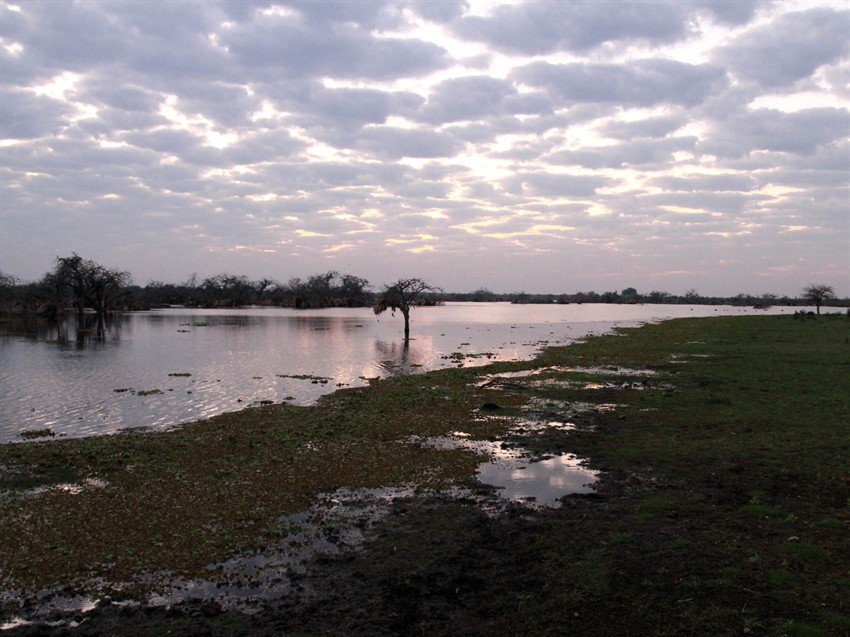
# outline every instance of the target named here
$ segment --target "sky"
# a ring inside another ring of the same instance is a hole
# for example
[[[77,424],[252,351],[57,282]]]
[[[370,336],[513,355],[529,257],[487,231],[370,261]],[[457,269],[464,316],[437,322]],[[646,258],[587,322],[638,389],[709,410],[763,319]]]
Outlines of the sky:
[[[0,270],[25,279],[37,278],[70,251],[131,272],[137,284],[230,272],[286,280],[329,270],[353,272],[378,285],[406,276],[420,276],[447,290],[562,292],[621,289],[795,294],[814,281],[850,296],[850,10],[842,2],[400,2],[0,2]]]

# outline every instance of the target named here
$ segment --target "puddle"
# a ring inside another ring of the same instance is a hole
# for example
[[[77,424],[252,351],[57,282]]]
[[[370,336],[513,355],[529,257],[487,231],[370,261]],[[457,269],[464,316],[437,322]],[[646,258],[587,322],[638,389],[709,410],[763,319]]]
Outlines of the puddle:
[[[571,402],[564,400],[534,397],[530,399],[525,408],[528,412],[547,413],[557,412],[562,418],[569,419],[576,415],[581,414],[608,412],[615,409],[619,406],[614,403],[595,403],[579,401]]]
[[[578,367],[552,368],[560,372],[564,372],[581,373],[593,375],[630,376],[656,376],[660,373],[656,370],[637,368],[632,368],[613,366],[591,366],[587,367]]]
[[[495,487],[500,498],[507,501],[516,502],[535,508],[559,506],[561,498],[568,495],[594,492],[593,485],[598,479],[598,472],[583,466],[584,460],[572,454],[564,454],[537,460],[530,457],[524,449],[499,441],[475,440],[445,436],[415,440],[421,445],[441,449],[467,449],[488,457],[487,461],[481,463],[477,470],[477,478],[482,484]],[[539,432],[549,428],[564,430],[576,429],[573,423],[558,421],[542,421],[522,420],[512,429],[510,433],[528,433]]]
[[[517,424],[510,429],[510,433],[514,435],[518,435],[533,433],[541,433],[545,431],[558,431],[565,432],[577,430],[577,426],[574,422],[555,420],[546,420],[524,419],[517,422]]]
[[[549,507],[558,506],[561,498],[567,495],[593,492],[593,484],[598,480],[598,472],[582,466],[583,460],[572,454],[566,454],[516,466],[512,463],[498,462],[483,463],[478,470],[478,479],[483,483],[497,488],[501,497],[508,500],[520,502],[533,507]]]
[[[111,600],[107,598],[56,595],[49,591],[43,591],[37,595],[37,610],[31,614],[20,611],[34,603],[13,590],[0,595],[0,602],[10,607],[18,607],[17,615],[0,624],[0,632],[35,623],[51,627],[74,627],[80,618],[103,604],[137,607],[140,603],[154,607],[165,607],[188,602],[214,603],[221,609],[250,613],[259,611],[265,603],[281,599],[293,592],[306,593],[301,577],[307,573],[311,560],[325,556],[334,556],[358,548],[376,524],[388,514],[394,500],[414,496],[414,487],[393,488],[355,489],[345,488],[321,495],[318,501],[305,511],[279,518],[282,537],[271,541],[260,550],[206,566],[209,576],[196,579],[184,579],[166,571],[143,574],[133,583],[107,583],[102,580],[93,580],[85,585],[89,588],[104,591],[114,597],[126,597],[126,591],[139,583],[157,590],[142,602],[136,599]]]
[[[714,357],[713,355],[709,354],[671,354],[667,357],[669,362],[675,364],[683,364],[695,359],[706,359]]]
[[[72,627],[87,613],[105,604],[139,605],[166,607],[184,603],[209,603],[222,610],[254,613],[293,594],[310,596],[314,593],[306,576],[314,560],[335,556],[357,549],[371,534],[375,526],[391,512],[394,500],[416,496],[413,486],[394,488],[366,489],[341,489],[321,495],[307,511],[280,517],[280,533],[260,548],[207,566],[207,571],[201,578],[187,579],[166,571],[144,574],[136,581],[156,591],[142,600],[111,601],[104,598],[39,595],[38,610],[31,615],[20,611],[0,627],[9,630],[35,622],[58,627]],[[475,475],[478,481],[492,490],[453,488],[439,492],[442,497],[472,500],[490,516],[502,515],[511,502],[531,508],[559,507],[561,498],[569,495],[592,493],[600,473],[585,466],[584,459],[570,453],[534,457],[523,447],[500,439],[474,440],[468,432],[454,431],[448,435],[428,438],[410,437],[409,442],[439,449],[467,449],[482,456]],[[526,436],[553,432],[570,432],[578,429],[571,417],[577,413],[613,410],[617,405],[534,399],[525,406],[526,417],[509,419],[507,436]],[[80,483],[55,485],[30,492],[53,490],[78,493],[85,488],[105,488],[107,483],[94,477]],[[128,583],[91,582],[90,590],[100,590],[119,598],[127,596],[135,586]],[[19,608],[33,607],[21,597]]]
[[[644,389],[648,388],[646,383],[639,381],[629,381],[587,382],[579,380],[560,378],[532,378],[553,373],[578,373],[590,375],[625,377],[651,377],[658,376],[659,372],[655,370],[612,366],[589,366],[587,367],[551,367],[513,372],[505,372],[488,375],[473,385],[478,388],[495,387],[506,384],[499,381],[521,378],[529,379],[524,385],[535,387],[559,387],[579,389]]]
[[[487,377],[492,378],[518,378],[530,376],[545,371],[545,367],[544,369],[533,369],[509,372],[504,372],[491,374]]]
[[[499,380],[504,380],[516,378],[524,378],[547,371],[547,369],[531,369],[512,372],[505,372],[490,374],[486,375],[483,379],[475,383],[474,386],[479,388],[488,386]]]
[[[42,591],[39,595],[38,608],[34,613],[26,618],[22,616],[13,617],[0,624],[0,632],[4,632],[38,623],[49,628],[59,628],[65,625],[72,628],[78,625],[76,621],[69,621],[69,618],[77,618],[90,612],[99,606],[100,600],[87,596],[76,596],[54,595],[47,591]],[[3,595],[0,600],[7,604],[12,603],[22,604],[22,600],[12,593]]]
[[[388,513],[394,499],[413,496],[413,487],[357,489],[344,488],[322,495],[318,501],[306,511],[281,517],[280,523],[285,536],[254,553],[235,557],[219,563],[208,565],[209,578],[189,580],[171,577],[167,572],[149,575],[149,583],[162,583],[161,592],[150,596],[145,603],[151,606],[162,606],[194,600],[215,601],[222,609],[249,612],[260,603],[280,599],[300,586],[299,577],[307,572],[309,562],[319,556],[333,556],[357,548],[365,539],[370,529]]]
[[[72,495],[76,495],[87,489],[101,489],[108,486],[107,482],[98,478],[88,478],[80,483],[67,483],[53,484],[18,490],[7,489],[0,491],[0,497],[11,498],[13,495],[23,497],[33,497],[47,493],[58,492],[64,492]]]
[[[623,390],[645,390],[650,388],[650,384],[640,381],[620,381],[588,382],[571,380],[553,379],[544,379],[530,382],[528,386],[542,388],[557,388],[581,390],[600,390],[604,389]],[[662,388],[662,385],[653,385],[654,388]]]

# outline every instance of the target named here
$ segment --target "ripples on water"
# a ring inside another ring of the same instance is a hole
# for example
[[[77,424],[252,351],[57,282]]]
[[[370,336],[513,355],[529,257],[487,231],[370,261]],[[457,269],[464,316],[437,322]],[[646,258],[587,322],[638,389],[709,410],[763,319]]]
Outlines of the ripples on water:
[[[367,308],[301,311],[273,308],[230,310],[167,309],[114,316],[101,334],[90,321],[79,327],[75,317],[59,323],[28,320],[0,323],[0,441],[20,440],[19,431],[49,427],[58,437],[111,433],[130,426],[159,428],[242,408],[258,401],[309,403],[341,386],[363,385],[370,378],[463,364],[468,366],[529,357],[544,344],[559,344],[640,321],[683,316],[752,313],[748,308],[697,306],[612,305],[514,305],[503,303],[453,303],[440,307],[416,308],[411,317],[413,339],[407,347],[403,345],[401,316],[376,316]],[[283,378],[287,375],[308,375],[329,380]],[[790,313],[801,308],[774,308],[770,311]],[[447,358],[458,351],[466,356]]]

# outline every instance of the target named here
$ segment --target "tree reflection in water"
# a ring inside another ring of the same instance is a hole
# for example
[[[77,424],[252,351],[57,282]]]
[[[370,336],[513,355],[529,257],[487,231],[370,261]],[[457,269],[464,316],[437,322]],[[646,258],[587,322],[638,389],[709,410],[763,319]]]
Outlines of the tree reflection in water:
[[[85,349],[96,344],[119,342],[121,330],[129,325],[129,317],[125,315],[97,315],[93,313],[86,313],[82,315],[73,314],[65,317],[51,318],[29,315],[10,316],[3,321],[0,336],[9,336],[22,337],[32,341],[52,343],[61,346],[72,346],[77,349]]]

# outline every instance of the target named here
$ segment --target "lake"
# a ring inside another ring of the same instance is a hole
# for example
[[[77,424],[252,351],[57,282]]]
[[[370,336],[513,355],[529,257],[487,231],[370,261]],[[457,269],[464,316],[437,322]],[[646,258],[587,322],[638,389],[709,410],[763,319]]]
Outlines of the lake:
[[[761,313],[751,308],[721,306],[576,304],[566,305],[514,305],[506,303],[448,303],[444,306],[415,308],[411,315],[412,338],[407,348],[402,342],[402,316],[374,315],[369,308],[304,310],[269,308],[211,310],[177,308],[114,315],[99,339],[95,325],[78,326],[76,317],[58,323],[18,320],[0,322],[0,442],[19,441],[22,430],[50,428],[58,437],[114,433],[124,428],[147,427],[158,429],[267,401],[308,404],[339,387],[363,385],[371,378],[456,365],[479,365],[494,361],[527,359],[545,345],[562,344],[623,326],[666,318]],[[773,307],[768,313],[792,313],[800,307]]]

